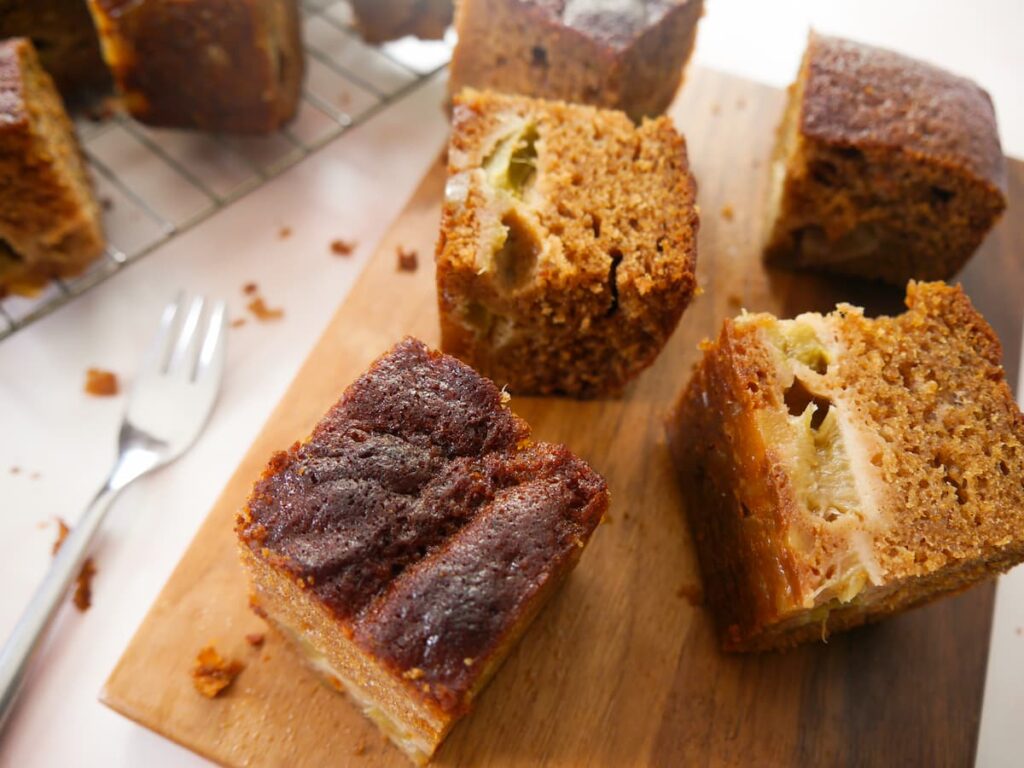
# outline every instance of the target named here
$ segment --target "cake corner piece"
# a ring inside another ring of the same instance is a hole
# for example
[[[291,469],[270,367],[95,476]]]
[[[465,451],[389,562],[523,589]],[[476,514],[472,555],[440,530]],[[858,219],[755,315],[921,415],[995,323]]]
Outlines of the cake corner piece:
[[[345,693],[413,762],[426,762],[479,693],[552,592],[571,571],[609,504],[605,481],[565,447],[530,441],[528,426],[508,409],[507,395],[463,363],[408,337],[382,356],[347,389],[306,440],[273,456],[236,521],[241,557],[250,579],[252,606],[330,686]]]
[[[931,280],[949,279],[965,265],[1007,205],[1007,164],[1001,148],[991,97],[975,83],[931,65],[894,52],[811,32],[796,82],[789,89],[787,106],[777,131],[764,253],[768,264],[787,268],[810,269],[878,280],[902,286],[910,279]]]
[[[686,493],[686,511],[694,537],[706,592],[725,650],[766,650],[818,639],[969,587],[1024,560],[1024,419],[1005,380],[998,340],[958,285],[910,283],[905,314],[867,319],[859,309],[842,304],[830,315],[807,314],[783,321],[766,314],[747,314],[725,322],[717,340],[706,344],[703,356],[668,422],[669,443]]]

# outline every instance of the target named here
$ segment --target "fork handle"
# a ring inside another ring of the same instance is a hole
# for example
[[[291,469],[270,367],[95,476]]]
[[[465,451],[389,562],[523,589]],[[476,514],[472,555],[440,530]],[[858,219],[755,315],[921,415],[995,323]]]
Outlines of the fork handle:
[[[0,653],[0,733],[4,729],[21,688],[30,662],[39,645],[41,637],[62,603],[70,585],[75,579],[86,557],[90,543],[112,502],[123,486],[108,481],[93,499],[79,521],[69,533],[52,562],[48,572]]]

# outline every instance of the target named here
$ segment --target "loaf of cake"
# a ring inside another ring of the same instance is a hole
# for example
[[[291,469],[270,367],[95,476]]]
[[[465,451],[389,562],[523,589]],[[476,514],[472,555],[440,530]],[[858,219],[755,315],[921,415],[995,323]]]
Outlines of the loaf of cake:
[[[468,90],[456,97],[436,271],[443,347],[515,393],[592,397],[616,394],[657,356],[693,295],[698,221],[694,181],[689,171],[685,143],[666,117],[635,126],[622,112]]]
[[[0,294],[8,292],[32,294],[53,277],[70,277],[77,274],[103,253],[105,245],[100,213],[72,126],[51,77],[43,70],[30,39],[16,38],[0,42]]]
[[[86,0],[0,0],[0,39],[26,37],[32,40],[43,66],[50,74],[67,103],[83,101],[89,97],[106,91],[110,86],[110,76],[100,54],[99,45]]]
[[[379,359],[344,394],[305,441],[273,456],[237,522],[241,557],[250,578],[252,605],[335,689],[346,692],[371,720],[416,763],[425,762],[473,701],[546,600],[574,566],[609,504],[605,481],[563,446],[531,442],[529,427],[509,410],[504,393],[464,364],[408,337]]]
[[[956,273],[972,255],[1006,206],[1007,167],[1000,145],[993,106],[987,93],[973,82],[896,53],[811,33],[797,82],[790,88],[788,105],[779,130],[774,154],[766,258],[771,265],[814,269],[902,284],[909,279],[947,279]]]
[[[409,35],[424,39],[441,39],[453,19],[453,0],[349,0],[354,14],[357,29],[364,40],[375,44],[397,39]]]
[[[103,55],[112,72],[127,111],[136,119],[151,125],[232,133],[264,133],[276,130],[293,117],[298,107],[304,65],[299,32],[297,0],[88,0],[101,39]]]
[[[748,314],[726,321],[717,341],[704,343],[704,354],[669,423],[670,444],[680,475],[709,604],[718,622],[724,648],[735,651],[762,650],[814,640],[966,588],[1024,560],[1024,419],[1006,382],[998,339],[958,286],[910,282],[904,315],[869,319],[856,307],[841,304],[831,315],[807,314],[785,321],[766,314]]]
[[[663,113],[675,97],[694,44],[697,25],[704,9],[702,0],[474,0],[460,0],[456,15],[457,45],[452,59],[449,83],[452,95],[467,87],[587,104],[626,111],[634,120]]]

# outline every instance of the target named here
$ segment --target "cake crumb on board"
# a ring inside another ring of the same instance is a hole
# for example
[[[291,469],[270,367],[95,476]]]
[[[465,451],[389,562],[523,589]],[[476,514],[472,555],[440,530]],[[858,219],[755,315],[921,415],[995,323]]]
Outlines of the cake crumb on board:
[[[415,272],[418,267],[418,252],[414,249],[407,249],[401,246],[396,249],[398,268],[399,271]]]
[[[86,372],[86,379],[84,387],[84,391],[91,396],[100,397],[106,397],[118,395],[119,390],[119,386],[117,377],[115,373],[101,369],[95,368],[89,368]]]
[[[727,203],[721,209],[721,217],[727,221],[733,221],[735,214],[734,210],[732,205]]]
[[[223,659],[214,646],[210,645],[201,649],[197,655],[191,674],[194,686],[199,693],[208,698],[215,698],[230,686],[245,666],[240,661]]]
[[[258,648],[264,644],[265,638],[265,633],[249,633],[245,635],[245,640],[251,647]]]
[[[702,588],[696,584],[687,583],[680,586],[676,591],[676,596],[681,599],[685,599],[692,607],[698,607],[702,606],[704,601]]]
[[[291,236],[293,231],[291,227],[287,226],[283,226],[279,228],[278,235],[279,239],[287,239]]]

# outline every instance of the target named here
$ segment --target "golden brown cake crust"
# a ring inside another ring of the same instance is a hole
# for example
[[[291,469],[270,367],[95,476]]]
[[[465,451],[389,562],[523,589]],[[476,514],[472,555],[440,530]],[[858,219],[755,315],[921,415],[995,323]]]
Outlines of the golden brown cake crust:
[[[789,102],[778,130],[768,213],[771,217],[764,257],[772,265],[819,270],[880,280],[903,286],[909,279],[932,280],[952,278],[971,256],[1006,207],[1006,165],[1001,153],[994,112],[988,95],[973,83],[899,54],[811,33],[798,78],[789,91]]]
[[[621,109],[635,120],[662,114],[673,100],[695,40],[697,24],[703,12],[703,0],[628,0],[611,5],[590,0],[464,0],[457,9],[456,26],[460,41],[453,55],[449,85],[452,96],[466,87]]]
[[[977,180],[1005,194],[1007,189],[1007,166],[1000,144],[990,94],[973,82],[905,55],[811,32],[808,45],[809,66],[800,128],[808,138],[859,147],[878,146],[910,153],[973,175]]]
[[[171,0],[88,0],[102,43],[104,57],[113,73],[127,110],[137,119],[153,125],[239,133],[262,133],[274,131],[292,118],[298,106],[304,63],[299,35],[297,0],[208,0],[182,3]]]
[[[783,324],[766,315],[749,315],[725,322],[718,341],[705,344],[703,357],[669,421],[669,441],[687,496],[686,511],[693,531],[707,595],[727,650],[760,650],[816,639],[959,590],[1024,560],[1024,420],[1005,381],[998,340],[958,286],[911,283],[904,315],[866,319],[858,309],[842,304],[832,316],[804,315]]]
[[[337,629],[393,675],[410,695],[446,713],[464,713],[483,676],[501,657],[546,588],[561,578],[571,567],[608,505],[605,482],[563,446],[530,443],[528,427],[508,410],[498,388],[455,359],[429,350],[420,342],[408,338],[372,365],[324,418],[307,441],[275,457],[256,486],[238,525],[240,539],[253,555],[297,583],[338,621]]]
[[[42,68],[30,40],[21,38],[0,42],[0,292],[32,293],[54,277],[73,277],[103,253],[104,241],[99,212],[71,123],[50,77]]]
[[[656,358],[694,293],[698,220],[694,181],[688,167],[685,142],[666,117],[634,126],[622,112],[465,90],[456,101],[449,157],[449,182],[437,252],[437,280],[443,347],[515,393],[593,396],[616,394]],[[497,159],[507,154],[509,142],[521,144],[522,159],[509,155],[510,179],[520,174],[521,189],[509,189]]]

